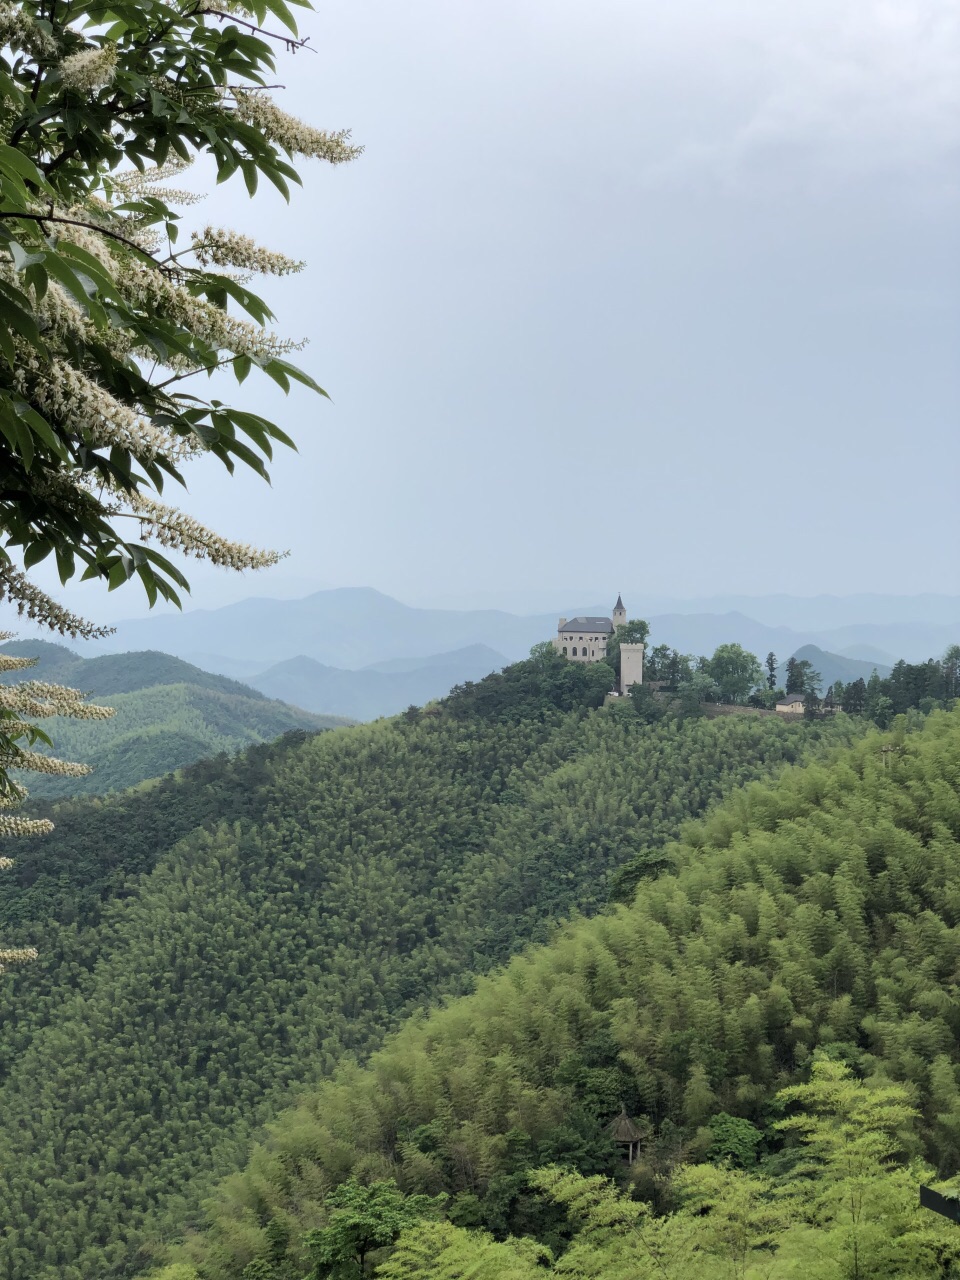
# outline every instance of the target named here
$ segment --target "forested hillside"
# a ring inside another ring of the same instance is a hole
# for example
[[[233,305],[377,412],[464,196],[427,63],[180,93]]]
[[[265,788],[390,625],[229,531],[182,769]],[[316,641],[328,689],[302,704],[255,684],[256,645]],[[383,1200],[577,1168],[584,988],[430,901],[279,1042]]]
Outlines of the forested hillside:
[[[58,756],[91,764],[93,772],[81,778],[38,776],[27,780],[31,796],[53,799],[79,795],[102,794],[153,779],[205,757],[224,752],[232,752],[252,743],[269,741],[293,729],[324,729],[342,723],[333,717],[317,716],[280,702],[221,693],[180,683],[139,690],[135,693],[108,695],[115,717],[105,722],[69,722],[54,718],[47,726]]]
[[[769,1266],[778,1231],[807,1231],[806,1244],[789,1264],[828,1276],[947,1275],[948,1252],[914,1220],[917,1180],[960,1169],[960,1125],[957,904],[960,900],[960,711],[933,712],[916,732],[872,733],[832,761],[787,771],[778,782],[747,786],[664,851],[673,869],[643,883],[632,905],[570,925],[445,1009],[409,1023],[363,1069],[345,1065],[278,1122],[243,1174],[226,1182],[213,1209],[213,1227],[193,1248],[205,1280],[299,1275],[326,1244],[324,1198],[345,1179],[395,1179],[404,1192],[446,1196],[444,1213],[454,1224],[564,1245],[563,1216],[545,1205],[532,1171],[559,1163],[589,1176],[619,1167],[607,1125],[623,1104],[636,1121],[639,1154],[629,1180],[663,1209],[689,1198],[691,1185],[673,1177],[682,1162],[713,1156],[750,1169],[767,1149],[766,1183],[746,1188],[756,1212],[743,1248],[759,1238],[771,1276],[802,1273]],[[388,1276],[529,1275],[520,1262],[537,1260],[533,1242],[480,1262],[485,1244],[426,1229],[408,1232],[407,1270],[385,1268]],[[796,1140],[816,1143],[805,1166],[803,1149],[791,1151],[777,1092],[807,1077],[818,1049],[879,1086],[887,1079],[910,1087],[882,1097],[885,1119],[821,1066],[819,1107],[825,1128],[796,1121]],[[828,1200],[839,1184],[836,1161],[864,1206],[864,1241],[888,1243],[882,1268],[830,1263]],[[617,1257],[594,1253],[592,1275],[630,1275],[636,1236]],[[780,1200],[781,1226],[764,1221],[778,1178],[788,1188],[790,1169],[805,1187],[793,1202]],[[936,1168],[896,1175],[897,1167],[920,1148]],[[889,1174],[894,1182],[886,1201],[869,1198],[867,1180]],[[714,1185],[693,1217],[715,1209],[733,1185],[727,1174],[727,1192]],[[596,1249],[612,1238],[597,1225],[584,1243]],[[752,1275],[741,1256],[741,1268],[703,1274]],[[600,1217],[610,1231],[626,1211]],[[652,1266],[649,1275],[693,1274]]]
[[[0,646],[0,652],[35,659],[35,665],[28,669],[30,678],[65,684],[104,697],[165,685],[189,684],[207,690],[265,700],[263,694],[233,679],[204,670],[175,656],[154,650],[133,651],[84,658],[64,645],[34,639],[9,641]],[[5,681],[24,678],[21,672],[0,676]]]
[[[547,679],[531,664],[457,695],[433,711],[257,750],[251,758],[205,765],[135,794],[58,806],[49,840],[21,843],[8,934],[40,947],[40,961],[3,981],[2,1158],[0,1276],[75,1280],[132,1274],[192,1220],[210,1179],[240,1166],[252,1132],[306,1084],[320,1080],[350,1054],[366,1055],[404,1016],[441,996],[471,989],[473,977],[531,940],[551,936],[551,919],[602,907],[621,867],[658,869],[658,852],[689,817],[745,782],[862,732],[854,720],[789,726],[775,719],[675,720],[645,726],[627,707],[590,711],[589,675],[561,662]]]
[[[587,1176],[557,1165],[529,1171],[527,1183],[541,1238],[497,1236],[442,1220],[443,1197],[403,1196],[392,1181],[364,1187],[352,1181],[329,1195],[330,1223],[310,1234],[310,1253],[319,1265],[313,1274],[375,1274],[382,1280],[541,1280],[552,1275],[587,1280],[796,1280],[797,1276],[826,1280],[953,1280],[960,1274],[960,1245],[956,1225],[919,1204],[920,1187],[935,1179],[935,1170],[915,1157],[917,1112],[910,1087],[874,1078],[863,1080],[825,1053],[816,1054],[807,1081],[777,1092],[772,1104],[780,1118],[767,1132],[781,1150],[758,1160],[758,1145],[766,1136],[746,1121],[722,1114],[700,1131],[700,1151],[670,1171],[668,1201],[655,1206],[601,1175]],[[288,1262],[281,1257],[249,1263],[245,1276],[278,1277]],[[180,1265],[167,1271],[168,1280],[189,1280],[198,1273]],[[356,1267],[356,1240],[364,1246],[372,1268]],[[324,1268],[322,1258],[332,1255],[347,1267]],[[283,1238],[275,1228],[276,1256]]]
[[[37,665],[16,676],[67,684],[108,702],[116,714],[110,721],[88,722],[54,718],[46,725],[58,756],[92,765],[92,772],[82,777],[31,775],[26,781],[32,797],[54,799],[114,791],[157,777],[211,755],[270,740],[294,729],[320,730],[347,723],[337,717],[317,715],[286,703],[272,700],[260,692],[228,678],[207,672],[170,655],[148,651],[83,659],[64,646],[40,641],[17,641],[4,644],[0,651],[38,659]]]

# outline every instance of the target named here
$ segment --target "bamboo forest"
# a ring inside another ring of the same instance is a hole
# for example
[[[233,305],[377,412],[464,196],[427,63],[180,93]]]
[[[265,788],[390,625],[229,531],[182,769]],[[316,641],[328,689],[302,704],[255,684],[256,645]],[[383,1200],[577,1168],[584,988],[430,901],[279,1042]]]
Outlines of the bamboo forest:
[[[957,292],[960,18],[937,0],[758,5],[752,0],[595,0],[590,5],[428,0],[0,0],[0,1280],[960,1280],[960,579],[957,568]]]

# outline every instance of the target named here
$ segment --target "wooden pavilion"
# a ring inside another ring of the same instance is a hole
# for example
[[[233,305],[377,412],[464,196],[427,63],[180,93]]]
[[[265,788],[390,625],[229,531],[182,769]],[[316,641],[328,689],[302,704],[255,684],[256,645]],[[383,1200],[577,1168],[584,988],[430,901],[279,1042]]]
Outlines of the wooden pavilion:
[[[642,1135],[641,1131],[627,1113],[623,1106],[620,1113],[607,1127],[607,1132],[614,1142],[620,1147],[623,1158],[627,1164],[632,1165],[638,1154]]]

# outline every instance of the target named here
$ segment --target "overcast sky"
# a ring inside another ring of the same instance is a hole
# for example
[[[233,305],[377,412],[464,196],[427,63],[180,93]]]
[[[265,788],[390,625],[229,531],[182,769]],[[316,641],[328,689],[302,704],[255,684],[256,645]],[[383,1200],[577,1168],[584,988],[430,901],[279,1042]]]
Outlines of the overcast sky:
[[[216,191],[199,216],[229,223],[310,262],[305,274],[270,288],[285,333],[311,340],[300,360],[331,394],[331,405],[304,393],[282,400],[247,383],[239,394],[251,407],[278,415],[298,441],[301,453],[277,461],[274,488],[197,471],[185,508],[229,532],[294,553],[281,570],[235,583],[198,576],[193,605],[329,585],[372,585],[414,603],[496,590],[637,587],[655,594],[959,591],[957,502],[960,425],[960,169],[960,9],[941,0],[589,0],[390,0],[319,3],[304,25],[317,52],[282,59],[283,106],[322,127],[350,127],[367,152],[351,167],[304,166],[305,186],[288,208],[267,190],[251,204],[239,183]],[[140,611],[134,588],[87,611],[114,618]]]

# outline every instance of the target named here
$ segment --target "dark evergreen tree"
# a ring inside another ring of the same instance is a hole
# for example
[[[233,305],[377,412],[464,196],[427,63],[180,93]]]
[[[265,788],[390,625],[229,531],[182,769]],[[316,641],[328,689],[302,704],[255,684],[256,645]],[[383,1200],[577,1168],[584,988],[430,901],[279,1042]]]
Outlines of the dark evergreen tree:
[[[862,715],[866,707],[867,695],[867,689],[863,678],[860,677],[845,686],[841,701],[841,709],[848,714]]]
[[[787,661],[786,666],[786,676],[785,691],[787,695],[803,692],[803,676],[799,665],[795,657],[791,656]]]
[[[767,654],[765,662],[767,673],[767,681],[768,689],[772,691],[777,687],[777,661],[776,656],[772,651]]]

